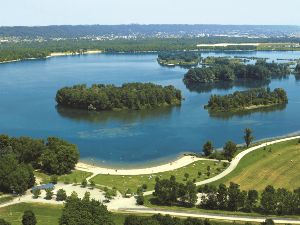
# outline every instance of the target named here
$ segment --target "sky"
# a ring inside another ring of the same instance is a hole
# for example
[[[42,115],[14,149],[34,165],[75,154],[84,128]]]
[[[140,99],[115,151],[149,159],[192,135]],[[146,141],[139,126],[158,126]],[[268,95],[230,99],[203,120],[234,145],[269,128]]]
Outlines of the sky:
[[[300,25],[300,0],[206,0],[0,0],[0,26],[17,26],[21,25],[28,26],[58,25],[67,24],[73,25],[84,24],[129,24],[133,23],[146,24],[241,24],[286,25]]]

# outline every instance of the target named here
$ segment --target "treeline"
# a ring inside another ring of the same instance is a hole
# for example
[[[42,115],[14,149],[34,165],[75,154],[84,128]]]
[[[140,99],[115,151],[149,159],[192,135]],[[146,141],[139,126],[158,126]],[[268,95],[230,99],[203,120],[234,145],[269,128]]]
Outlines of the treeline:
[[[79,159],[79,152],[76,146],[65,141],[54,137],[50,137],[45,141],[41,139],[34,139],[27,137],[19,137],[21,138],[10,137],[6,135],[0,135],[0,192],[22,194],[29,188],[33,186],[35,182],[33,171],[35,169],[39,169],[49,174],[55,174],[60,175],[68,173],[74,168]]]
[[[165,65],[173,64],[174,65],[189,66],[196,65],[199,63],[200,59],[200,53],[187,51],[183,52],[179,52],[181,51],[177,52],[160,52],[157,59],[160,64]]]
[[[153,194],[155,198],[152,200],[155,204],[173,206],[194,207],[198,201],[197,193],[202,193],[201,201],[198,207],[203,209],[214,210],[236,211],[251,212],[256,212],[269,215],[300,215],[300,188],[293,191],[290,191],[284,188],[280,188],[276,189],[270,185],[265,188],[261,195],[257,190],[249,190],[247,191],[241,190],[239,185],[231,182],[228,188],[225,184],[221,184],[217,187],[210,185],[205,185],[198,188],[196,186],[193,182],[189,181],[185,184],[177,182],[175,176],[171,176],[170,179],[156,180],[155,189]]]
[[[136,110],[148,108],[153,108],[166,105],[180,105],[182,98],[181,91],[176,89],[172,86],[163,86],[150,83],[128,83],[121,86],[120,88],[113,85],[95,84],[90,87],[83,85],[76,85],[72,87],[65,87],[57,91],[56,98],[58,105],[67,106],[67,107],[91,110],[109,110],[132,109]]]
[[[267,42],[271,43],[286,42],[291,42],[295,41],[294,39],[286,38],[253,39],[245,38],[223,37],[209,37],[189,38],[185,37],[179,38],[170,38],[166,37],[162,38],[151,38],[126,39],[116,39],[112,40],[106,39],[101,40],[81,39],[53,40],[13,42],[4,42],[0,44],[0,62],[12,60],[19,60],[30,58],[44,58],[54,52],[83,52],[89,50],[101,50],[108,53],[123,52],[131,53],[138,52],[149,52],[156,51],[154,52],[172,51],[195,50],[199,50],[203,47],[197,47],[197,44],[224,43],[232,42],[235,43],[256,42],[263,43]],[[229,50],[228,48],[223,50]]]
[[[285,90],[281,88],[277,88],[272,91],[268,88],[255,88],[257,89],[252,89],[244,91],[237,91],[232,94],[224,95],[211,95],[207,105],[204,107],[211,112],[230,112],[248,110],[260,107],[264,107],[288,103],[288,98]]]
[[[164,205],[179,205],[194,206],[197,201],[197,189],[195,184],[191,181],[187,181],[187,183],[185,184],[177,182],[175,176],[171,176],[169,180],[167,179],[159,180],[161,179],[156,179],[155,190],[153,194],[155,196],[158,203]]]
[[[251,212],[256,212],[269,215],[300,215],[300,188],[290,191],[284,188],[280,188],[276,189],[270,185],[265,188],[260,196],[257,190],[251,190],[245,191],[241,190],[239,185],[231,182],[228,188],[225,184],[221,184],[217,187],[205,185],[198,190],[203,193],[199,207],[203,209],[216,210],[236,211]]]
[[[281,77],[290,73],[290,70],[288,64],[281,64],[273,62],[268,64],[265,60],[257,60],[256,65],[248,64],[236,63],[236,59],[220,58],[222,59],[216,59],[214,64],[212,64],[208,67],[204,66],[201,68],[192,68],[185,74],[184,78],[184,82],[187,86],[204,83],[211,83],[223,81],[231,82],[240,79],[264,80],[268,80],[274,77]]]

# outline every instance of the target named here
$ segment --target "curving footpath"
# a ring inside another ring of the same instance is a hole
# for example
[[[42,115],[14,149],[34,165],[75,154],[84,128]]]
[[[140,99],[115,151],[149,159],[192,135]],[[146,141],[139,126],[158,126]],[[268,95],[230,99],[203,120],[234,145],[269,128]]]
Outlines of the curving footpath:
[[[171,215],[171,216],[184,217],[203,218],[207,219],[224,220],[235,221],[250,222],[254,222],[259,223],[264,222],[267,218],[272,219],[275,223],[276,224],[300,224],[300,220],[291,218],[266,217],[262,217],[252,216],[254,217],[246,216],[239,216],[229,215],[204,213],[190,212],[177,211],[169,210],[161,210],[137,208],[130,209],[126,208],[122,209],[118,209],[125,212],[132,213],[156,214]]]
[[[292,137],[280,139],[268,142],[255,146],[243,151],[236,156],[231,162],[229,166],[221,173],[211,178],[207,179],[203,181],[198,182],[194,183],[198,186],[210,183],[218,180],[226,176],[230,173],[235,169],[242,158],[248,154],[254,151],[264,147],[278,143],[296,139],[299,139],[300,137],[300,136],[294,136],[296,137]]]

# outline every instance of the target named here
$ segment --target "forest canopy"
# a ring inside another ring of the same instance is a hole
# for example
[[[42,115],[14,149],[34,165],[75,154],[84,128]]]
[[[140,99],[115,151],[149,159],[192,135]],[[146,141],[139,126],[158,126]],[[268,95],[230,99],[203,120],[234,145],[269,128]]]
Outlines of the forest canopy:
[[[264,80],[269,80],[274,77],[281,77],[286,75],[290,73],[290,70],[288,64],[281,64],[273,62],[269,63],[264,60],[257,60],[255,64],[244,64],[236,61],[238,59],[219,58],[215,58],[208,66],[204,66],[201,68],[192,68],[185,74],[184,79],[184,83],[188,86],[205,83],[214,83],[223,81],[230,82],[241,79]]]
[[[113,85],[95,84],[88,88],[85,84],[81,85],[76,85],[72,87],[65,87],[57,91],[56,98],[58,105],[89,110],[114,110],[129,109],[138,110],[148,108],[153,108],[161,106],[181,105],[182,96],[180,90],[176,89],[172,86],[163,86],[150,83],[128,83],[118,87]]]
[[[248,110],[258,108],[271,106],[284,104],[288,103],[287,95],[284,89],[277,88],[272,91],[268,88],[259,88],[255,89],[252,89],[244,91],[237,91],[232,94],[224,95],[225,96],[217,95],[211,95],[208,104],[204,107],[211,112],[232,112]]]
[[[35,169],[39,169],[49,174],[56,174],[60,175],[68,173],[74,168],[79,159],[79,152],[76,146],[56,137],[50,137],[45,141],[41,139],[33,139],[29,137],[21,137],[17,138],[4,135],[0,135],[0,192],[21,194],[29,188],[33,186],[35,182],[33,171]]]

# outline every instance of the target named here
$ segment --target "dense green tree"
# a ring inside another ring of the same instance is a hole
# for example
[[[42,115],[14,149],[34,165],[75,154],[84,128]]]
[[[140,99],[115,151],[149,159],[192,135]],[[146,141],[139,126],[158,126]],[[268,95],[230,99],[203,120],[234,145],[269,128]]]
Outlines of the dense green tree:
[[[25,225],[36,225],[37,223],[37,221],[35,215],[31,210],[28,210],[24,212],[22,219],[22,224]]]
[[[245,209],[249,212],[254,211],[252,210],[256,208],[259,196],[258,192],[255,190],[249,190],[247,194],[247,197],[245,205]]]
[[[276,105],[283,105],[289,102],[288,101],[287,95],[284,89],[277,88],[272,91],[268,88],[257,88],[244,91],[237,91],[232,94],[224,95],[223,96],[219,95],[211,95],[207,105],[204,107],[212,113],[229,112],[235,112],[248,110],[257,107],[264,107]]]
[[[56,98],[58,105],[89,110],[98,110],[131,109],[138,110],[146,108],[153,108],[166,105],[177,105],[181,104],[182,97],[181,96],[181,91],[172,86],[163,86],[150,83],[128,83],[121,86],[120,88],[113,85],[95,84],[89,88],[85,85],[76,85],[72,87],[65,87],[57,91]]]
[[[57,174],[59,175],[68,173],[72,172],[70,171],[75,168],[75,166],[79,159],[79,152],[76,145],[71,144],[61,139],[60,139],[53,137],[49,137],[47,140],[47,150],[44,151],[41,157],[41,166],[43,170],[49,173],[53,174]]]
[[[220,184],[218,188],[217,194],[216,196],[218,204],[218,208],[222,210],[223,210],[227,209],[228,205],[228,190],[226,186],[227,185],[221,184]]]
[[[237,146],[234,142],[230,141],[228,141],[223,148],[223,154],[226,159],[230,161],[231,161],[235,154],[237,150]]]
[[[34,175],[33,173],[33,169],[31,165],[27,165],[23,163],[19,163],[16,158],[15,155],[11,154],[5,154],[4,156],[0,157],[0,191],[3,192],[11,193],[22,194],[28,189],[34,185],[35,181]]]
[[[39,198],[39,197],[41,194],[41,190],[39,189],[34,189],[32,192],[34,200],[35,199]]]
[[[69,197],[66,200],[59,223],[61,225],[80,225],[84,224],[95,225],[114,225],[111,214],[103,204],[93,199],[91,200],[88,198],[80,199],[74,194]]]
[[[137,205],[144,205],[144,200],[145,202],[144,196],[141,194],[136,197],[136,201]]]
[[[210,156],[213,152],[214,148],[212,143],[211,141],[207,141],[203,146],[203,152],[205,156]]]
[[[236,211],[243,207],[244,207],[245,201],[246,196],[244,192],[241,192],[239,185],[231,182],[228,189],[228,209],[231,211]]]
[[[45,199],[47,200],[51,200],[53,196],[53,190],[51,189],[46,189],[45,192],[46,190],[46,194]]]
[[[57,192],[56,196],[56,200],[59,201],[65,201],[67,197],[66,191],[63,189],[59,189]]]
[[[244,132],[245,136],[244,134],[244,138],[247,148],[248,148],[254,139],[253,135],[251,134],[253,133],[251,129],[247,128],[246,128]]]
[[[265,188],[265,189],[262,194],[261,202],[261,206],[264,212],[269,214],[271,213],[275,213],[276,209],[276,191],[273,186],[269,185]]]
[[[290,70],[288,64],[281,64],[273,62],[268,64],[265,60],[257,60],[256,65],[248,64],[243,64],[234,59],[211,57],[203,61],[206,63],[209,61],[209,67],[201,67],[191,68],[185,75],[183,81],[188,86],[204,83],[213,83],[222,81],[229,82],[240,79],[264,80],[268,80],[272,77],[281,77],[289,74]]]

